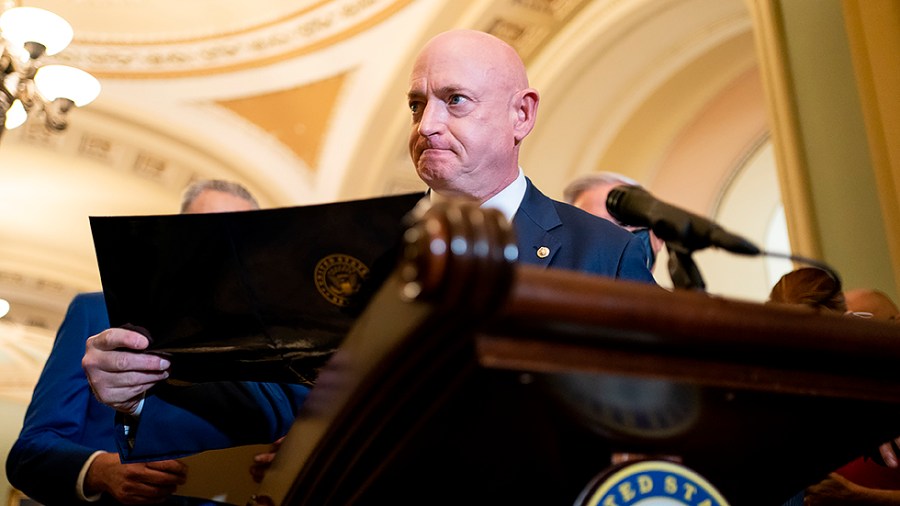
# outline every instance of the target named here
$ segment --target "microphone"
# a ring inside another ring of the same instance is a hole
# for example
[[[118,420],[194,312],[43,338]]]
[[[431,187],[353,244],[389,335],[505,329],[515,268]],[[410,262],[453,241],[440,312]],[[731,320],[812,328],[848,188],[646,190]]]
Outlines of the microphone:
[[[619,221],[627,225],[648,227],[662,240],[679,244],[690,251],[698,250],[712,246],[743,255],[757,255],[762,252],[759,248],[744,238],[728,232],[712,221],[656,199],[647,190],[636,186],[620,185],[609,191],[606,202],[607,211]]]

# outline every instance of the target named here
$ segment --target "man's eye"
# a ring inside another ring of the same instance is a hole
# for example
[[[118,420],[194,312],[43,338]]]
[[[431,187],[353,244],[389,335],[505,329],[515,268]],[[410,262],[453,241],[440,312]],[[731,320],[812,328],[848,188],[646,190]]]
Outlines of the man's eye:
[[[409,102],[408,107],[409,105],[409,108],[412,113],[416,113],[418,111],[419,107],[420,106],[418,102]]]
[[[458,105],[462,103],[466,100],[466,97],[456,94],[450,96],[448,102],[448,104],[453,105]]]

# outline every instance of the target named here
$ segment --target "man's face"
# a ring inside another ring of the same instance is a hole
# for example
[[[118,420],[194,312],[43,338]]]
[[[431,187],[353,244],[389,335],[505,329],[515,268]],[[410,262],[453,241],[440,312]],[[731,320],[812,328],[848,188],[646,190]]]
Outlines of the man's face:
[[[504,71],[476,58],[467,58],[464,50],[455,51],[437,47],[425,50],[416,62],[410,78],[409,103],[412,119],[409,147],[411,157],[420,178],[436,192],[449,196],[466,196],[483,200],[501,189],[519,174],[514,130],[515,112],[512,101],[516,91],[505,84]]]

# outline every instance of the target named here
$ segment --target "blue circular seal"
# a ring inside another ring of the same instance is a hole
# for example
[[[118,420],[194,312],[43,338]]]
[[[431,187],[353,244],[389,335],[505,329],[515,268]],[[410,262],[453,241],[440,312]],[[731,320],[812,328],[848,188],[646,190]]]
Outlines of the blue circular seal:
[[[623,466],[602,474],[586,488],[577,504],[583,506],[728,506],[727,502],[716,489],[700,475],[686,467],[670,461],[644,460],[627,463]]]

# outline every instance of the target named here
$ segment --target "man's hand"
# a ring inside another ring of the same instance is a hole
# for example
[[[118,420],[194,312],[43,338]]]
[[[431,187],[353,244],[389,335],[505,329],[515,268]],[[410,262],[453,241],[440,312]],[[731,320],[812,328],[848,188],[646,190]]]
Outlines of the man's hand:
[[[892,441],[882,444],[879,448],[880,454],[884,462],[888,467],[895,468],[900,467],[900,460],[895,450],[900,446],[900,436]]]
[[[254,456],[253,463],[250,468],[250,473],[253,479],[257,483],[261,483],[265,473],[271,465],[284,438],[283,436],[272,444],[270,451],[258,454]]]
[[[110,495],[123,504],[151,504],[161,502],[175,491],[176,487],[184,483],[186,478],[187,466],[176,460],[169,460],[143,463],[121,464],[117,453],[102,453],[92,462],[85,477],[84,492],[87,497],[102,492]]]
[[[874,489],[855,484],[837,473],[831,473],[826,479],[807,488],[804,500],[804,506],[895,506],[900,504],[900,490]]]
[[[851,503],[846,501],[851,501],[858,498],[857,486],[840,475],[836,473],[831,473],[827,478],[822,481],[807,488],[804,500],[804,505],[809,506],[834,506]]]
[[[99,401],[123,413],[134,414],[145,392],[158,382],[167,379],[170,362],[164,358],[151,354],[134,352],[146,349],[150,341],[138,332],[113,327],[89,338],[86,343],[86,349],[82,364],[93,392]]]

